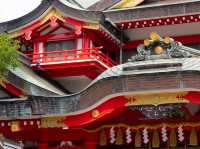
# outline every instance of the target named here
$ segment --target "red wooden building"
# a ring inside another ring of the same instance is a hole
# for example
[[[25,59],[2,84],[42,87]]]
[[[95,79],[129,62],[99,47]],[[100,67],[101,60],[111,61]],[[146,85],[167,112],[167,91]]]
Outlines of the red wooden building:
[[[20,143],[23,148],[28,149],[36,148],[43,149],[102,149],[161,148],[199,148],[200,138],[200,53],[200,1],[178,0],[100,0],[86,9],[81,7],[75,0],[43,0],[37,8],[28,14],[20,18],[6,22],[0,23],[0,33],[8,33],[15,39],[20,40],[20,60],[22,65],[14,70],[10,70],[0,88],[0,132],[3,137]]]

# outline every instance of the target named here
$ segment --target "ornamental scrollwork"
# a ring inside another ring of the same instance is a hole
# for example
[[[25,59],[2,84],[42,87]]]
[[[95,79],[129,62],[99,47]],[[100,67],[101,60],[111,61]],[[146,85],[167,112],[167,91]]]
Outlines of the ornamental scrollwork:
[[[171,38],[169,37],[161,38],[157,33],[153,32],[150,36],[150,39],[148,39],[144,40],[144,44],[139,45],[137,48],[137,54],[128,59],[129,62],[140,61],[157,59],[161,59],[180,58],[186,58],[194,56],[194,55],[187,51],[190,51],[188,50],[184,50],[188,47],[183,46],[182,43],[175,41]]]

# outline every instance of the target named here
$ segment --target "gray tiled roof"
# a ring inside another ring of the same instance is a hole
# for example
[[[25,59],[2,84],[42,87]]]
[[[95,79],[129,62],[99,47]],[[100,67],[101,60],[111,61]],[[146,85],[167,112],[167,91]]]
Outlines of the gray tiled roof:
[[[101,0],[99,1],[93,5],[87,8],[89,10],[102,11],[109,8],[115,4],[121,1],[122,0]]]
[[[124,72],[118,75],[111,75],[108,77],[102,78],[93,83],[85,89],[79,93],[67,96],[59,97],[50,97],[34,96],[30,96],[25,100],[16,99],[12,100],[8,100],[0,101],[0,116],[2,119],[25,118],[32,118],[35,116],[45,116],[66,115],[76,112],[90,108],[94,105],[101,103],[114,97],[128,93],[153,92],[160,92],[172,90],[175,91],[200,91],[200,61],[199,57],[197,58],[175,59],[171,61],[167,60],[157,60],[154,62],[146,62],[147,65],[154,63],[180,63],[182,66],[175,68],[166,68],[162,70],[158,69],[150,70],[142,70],[138,73],[134,72],[135,71]],[[138,62],[138,64],[129,63],[125,65],[134,66],[144,64],[144,62]]]
[[[38,18],[47,11],[50,6],[54,7],[58,9],[68,16],[74,18],[78,20],[89,22],[98,22],[101,20],[102,16],[103,15],[111,21],[115,23],[124,22],[132,20],[147,19],[153,18],[164,17],[180,15],[186,15],[194,13],[200,13],[200,0],[195,0],[191,1],[187,0],[181,0],[183,1],[177,0],[172,2],[172,0],[166,0],[161,1],[163,5],[156,3],[157,2],[147,5],[143,5],[133,8],[121,9],[117,10],[95,11],[91,11],[83,9],[78,9],[74,7],[73,8],[61,2],[61,0],[43,0],[41,4],[34,10],[28,14],[20,18],[6,22],[2,23],[0,23],[0,32],[3,32],[12,30],[27,24],[34,20]],[[166,2],[168,3],[163,3]]]

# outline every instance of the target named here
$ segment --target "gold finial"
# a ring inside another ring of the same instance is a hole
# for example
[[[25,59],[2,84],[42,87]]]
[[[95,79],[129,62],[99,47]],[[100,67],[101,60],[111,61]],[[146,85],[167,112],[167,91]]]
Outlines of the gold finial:
[[[162,39],[161,38],[156,32],[152,32],[150,35],[150,38],[154,41]]]
[[[157,46],[154,48],[154,52],[158,55],[162,54],[164,50],[161,46]]]
[[[12,132],[16,132],[20,131],[20,125],[19,121],[15,121],[11,123],[11,130]]]
[[[164,38],[164,42],[165,44],[169,44],[173,41],[172,40],[171,38],[167,36],[167,37]]]
[[[92,113],[91,113],[93,118],[97,118],[100,114],[101,113],[97,110],[93,110]]]
[[[144,41],[144,45],[147,46],[151,45],[150,44],[150,40],[149,39],[145,39]]]

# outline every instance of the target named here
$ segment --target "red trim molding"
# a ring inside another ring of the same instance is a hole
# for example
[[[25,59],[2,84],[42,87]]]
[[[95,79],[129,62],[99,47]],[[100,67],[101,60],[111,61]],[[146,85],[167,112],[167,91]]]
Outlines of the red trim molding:
[[[200,104],[200,92],[196,92],[192,91],[190,92],[186,95],[185,95],[184,99],[185,98],[191,102],[192,103],[196,104]]]
[[[19,89],[14,85],[10,83],[4,82],[4,85],[1,86],[5,89],[11,94],[18,97],[24,96],[24,95],[23,91]]]
[[[160,26],[167,25],[182,24],[187,23],[200,22],[200,14],[194,14],[192,15],[181,16],[177,16],[162,18],[148,19],[144,20],[140,20],[124,22],[117,24],[122,30],[134,28],[142,28],[147,27]]]
[[[119,115],[122,111],[126,109],[125,105],[127,102],[126,98],[123,96],[120,96],[112,98],[107,101],[103,103],[97,107],[86,112],[74,115],[70,115],[65,117],[65,124],[69,127],[79,127],[86,126],[97,121],[102,120],[103,120],[114,117],[114,116]]]

